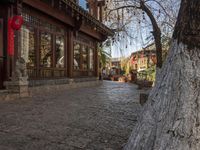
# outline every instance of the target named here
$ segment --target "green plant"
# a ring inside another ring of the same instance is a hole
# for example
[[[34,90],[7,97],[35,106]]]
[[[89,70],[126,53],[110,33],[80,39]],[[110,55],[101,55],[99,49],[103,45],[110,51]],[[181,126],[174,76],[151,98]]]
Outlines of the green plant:
[[[146,80],[151,81],[155,81],[156,68],[155,64],[154,66],[152,66],[145,70],[138,72],[138,79]]]
[[[98,48],[99,56],[102,69],[104,67],[106,67],[106,65],[109,61],[111,58],[111,54],[101,47],[99,45]]]

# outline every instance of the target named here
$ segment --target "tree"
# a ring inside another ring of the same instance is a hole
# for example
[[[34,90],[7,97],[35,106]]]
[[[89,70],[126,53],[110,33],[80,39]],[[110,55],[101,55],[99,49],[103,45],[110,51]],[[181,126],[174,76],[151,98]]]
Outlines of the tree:
[[[100,59],[101,69],[104,67],[106,67],[106,65],[109,61],[111,58],[111,54],[104,49],[105,48],[99,47],[98,46],[98,50]]]
[[[109,0],[112,2],[112,6],[108,6],[108,10],[107,17],[111,18],[112,22],[110,27],[115,29],[116,32],[121,32],[122,31],[126,33],[126,35],[130,35],[126,28],[127,25],[130,28],[128,25],[132,22],[132,18],[136,16],[136,21],[137,19],[140,25],[141,25],[143,20],[145,27],[147,23],[144,21],[146,21],[145,16],[148,16],[151,26],[152,30],[151,32],[153,36],[156,49],[157,59],[157,67],[160,68],[162,67],[162,42],[161,38],[167,34],[162,35],[161,31],[163,28],[163,31],[166,30],[166,25],[168,29],[173,28],[174,24],[174,18],[176,17],[176,13],[174,13],[174,11],[176,7],[168,6],[167,5],[166,1],[160,0]],[[124,15],[126,14],[124,13],[132,13],[128,17]],[[167,30],[168,34],[170,30]],[[150,3],[154,3],[152,4],[150,6]],[[174,1],[172,0],[167,0],[170,1]],[[119,37],[119,33],[118,34]]]
[[[198,150],[200,147],[200,79],[200,0],[182,0],[177,21],[169,54],[158,76],[155,86],[151,92],[148,101],[145,105],[138,120],[138,122],[133,131],[125,148],[125,150]]]

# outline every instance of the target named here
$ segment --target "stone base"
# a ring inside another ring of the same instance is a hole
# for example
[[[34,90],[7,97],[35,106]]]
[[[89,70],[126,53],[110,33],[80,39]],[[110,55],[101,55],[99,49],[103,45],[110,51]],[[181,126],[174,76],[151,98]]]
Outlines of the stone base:
[[[67,90],[73,88],[88,87],[100,85],[102,82],[95,77],[91,78],[87,77],[89,78],[76,78],[72,79],[66,78],[62,79],[42,80],[32,80],[28,82],[29,81],[8,81],[4,82],[4,84],[6,88],[6,94],[0,94],[0,101],[1,99],[5,100],[21,98],[28,97],[35,95],[47,95],[57,93],[61,91]]]
[[[63,91],[74,88],[88,87],[100,85],[103,82],[96,79],[91,80],[87,80],[83,78],[82,79],[78,78],[80,79],[67,79],[68,81],[68,83],[60,84],[56,84],[56,79],[54,84],[48,84],[44,85],[36,86],[29,87],[30,93],[32,95],[36,95],[49,94],[57,92],[55,93],[57,93],[61,91]]]
[[[25,97],[29,97],[29,92],[28,88],[29,90],[28,85],[28,81],[7,81],[5,82],[4,83],[4,84],[8,93],[13,94],[19,94],[20,99],[21,98]]]

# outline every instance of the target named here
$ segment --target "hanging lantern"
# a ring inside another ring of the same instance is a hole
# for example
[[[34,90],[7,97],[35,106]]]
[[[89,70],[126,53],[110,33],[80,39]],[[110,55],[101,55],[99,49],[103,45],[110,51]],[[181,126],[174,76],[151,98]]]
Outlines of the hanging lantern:
[[[11,26],[14,30],[19,30],[21,27],[23,23],[23,17],[18,15],[16,17],[15,15],[12,19]]]
[[[9,56],[13,56],[14,54],[14,29],[12,27],[12,20],[13,22],[12,18],[9,18],[8,21],[8,30],[7,35],[8,33],[7,37],[8,35],[7,45],[8,43],[7,47],[7,51]]]

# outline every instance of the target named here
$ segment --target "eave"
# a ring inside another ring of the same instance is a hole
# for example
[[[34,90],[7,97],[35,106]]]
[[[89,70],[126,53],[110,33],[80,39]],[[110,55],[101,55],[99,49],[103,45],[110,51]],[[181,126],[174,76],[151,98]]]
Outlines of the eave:
[[[23,0],[23,4],[24,3],[39,10],[44,12],[53,17],[58,19],[58,15],[60,19],[61,18],[62,18],[61,22],[62,21],[73,27],[77,26],[76,25],[76,22],[74,22],[75,19],[75,21],[79,18],[81,18],[83,24],[84,23],[89,25],[93,28],[91,29],[94,30],[99,33],[103,35],[104,36],[113,36],[114,34],[114,32],[109,28],[105,25],[92,16],[85,10],[81,7],[75,3],[69,0],[61,0],[58,2],[62,2],[66,4],[66,13],[70,8],[71,14],[71,16],[67,15],[59,14],[61,10],[56,12],[58,13],[54,14],[50,13],[52,12],[48,12],[48,11],[43,9],[42,4],[44,7],[44,5],[48,6],[48,9],[56,10],[54,9],[57,9],[51,6],[51,8],[46,4],[45,3],[38,0]],[[36,3],[40,3],[42,5],[37,5]],[[80,29],[82,28],[80,25]]]
[[[64,2],[73,10],[80,15],[84,17],[84,19],[88,21],[93,24],[94,24],[94,27],[98,28],[96,29],[100,29],[100,30],[103,34],[107,33],[108,35],[113,36],[114,34],[114,32],[109,28],[94,17],[89,14],[88,12],[78,5],[72,1],[68,0],[61,0]]]

